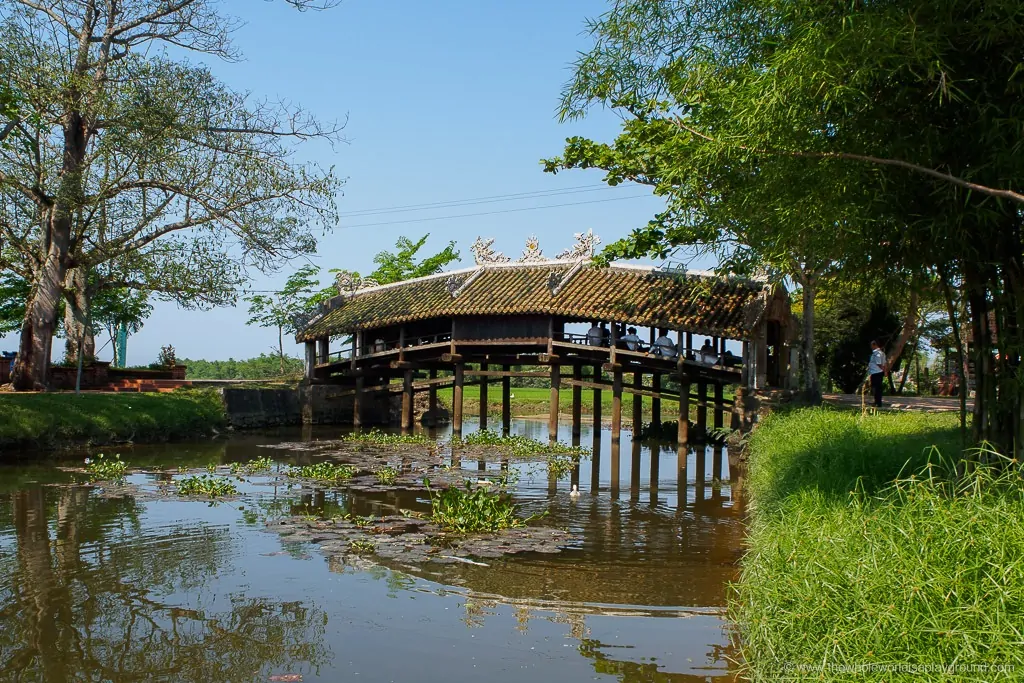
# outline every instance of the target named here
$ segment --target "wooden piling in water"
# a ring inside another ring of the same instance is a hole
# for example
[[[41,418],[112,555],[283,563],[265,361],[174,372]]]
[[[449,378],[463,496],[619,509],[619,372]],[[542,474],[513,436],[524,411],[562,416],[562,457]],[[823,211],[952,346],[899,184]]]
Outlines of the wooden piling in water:
[[[685,503],[685,491],[687,483],[687,463],[689,432],[689,412],[690,380],[683,375],[680,379],[680,397],[678,405],[677,426],[677,484],[680,492],[681,506]]]
[[[657,397],[652,398],[652,423],[659,429],[662,422],[661,409],[661,399]],[[655,394],[659,394],[661,390],[661,373],[656,372],[652,374],[652,390]]]
[[[355,391],[353,397],[353,426],[357,429],[361,429],[363,422],[363,395],[365,387],[365,380],[361,375],[355,378]]]
[[[431,384],[428,390],[428,408],[431,426],[436,425],[437,417],[437,408],[438,404],[437,397],[437,391],[436,384]],[[437,378],[438,373],[437,369],[429,369],[429,377],[432,381]]]
[[[560,369],[559,365],[556,363],[551,365],[550,378],[551,387],[550,392],[549,423],[548,422],[549,440],[553,442],[557,440],[557,435],[559,411]]]
[[[581,433],[582,403],[582,388],[579,384],[582,380],[582,368],[579,364],[574,364],[573,369],[573,375],[574,383],[572,389],[572,436],[577,446]]]
[[[721,381],[716,381],[714,387],[714,408],[713,423],[715,431],[723,429],[724,419],[724,387]]]
[[[643,415],[642,411],[643,407],[643,396],[635,392],[632,397],[633,401],[632,410],[633,430],[633,439],[639,441],[643,426]],[[643,373],[639,371],[633,373],[633,385],[634,389],[643,390]]]
[[[463,428],[463,399],[464,377],[464,364],[460,362],[455,364],[454,374],[452,424],[453,434],[460,436]]]
[[[401,428],[404,434],[413,429],[413,370],[407,369],[404,374],[403,382],[402,403],[402,415]]]
[[[593,429],[596,436],[601,432],[602,409],[602,390],[594,387],[592,396],[593,400],[593,408],[592,412],[593,422]],[[600,382],[602,370],[600,364],[593,367],[593,378],[594,383]]]
[[[621,428],[622,373],[622,369],[616,368],[613,372],[613,383],[612,387],[613,395],[612,403],[611,446],[611,455],[610,472],[612,496],[617,498],[620,481],[620,450]]]
[[[487,430],[488,396],[488,378],[486,374],[479,377],[479,430]],[[488,371],[488,363],[480,363],[480,371]]]
[[[511,377],[505,375],[502,379],[502,427],[503,435],[509,436],[511,427]],[[503,371],[507,373],[511,371],[511,365],[503,365]]]
[[[699,378],[698,383],[697,424],[699,438],[707,439],[707,381]]]

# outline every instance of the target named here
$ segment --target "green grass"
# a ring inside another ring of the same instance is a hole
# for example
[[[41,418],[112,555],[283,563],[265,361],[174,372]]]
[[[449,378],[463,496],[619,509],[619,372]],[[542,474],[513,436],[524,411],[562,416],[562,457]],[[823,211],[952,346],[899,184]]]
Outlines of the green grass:
[[[550,389],[533,387],[512,387],[511,412],[513,416],[529,416],[548,415],[550,403]],[[479,414],[480,389],[478,385],[464,387],[463,394],[464,414],[469,415]],[[488,415],[501,417],[501,382],[492,382],[488,388]],[[559,413],[567,415],[572,413],[572,388],[563,386],[559,393]],[[612,408],[612,393],[610,389],[601,391],[602,419],[610,420]],[[593,390],[584,388],[582,392],[581,401],[581,412],[585,415],[593,415]],[[664,399],[662,403],[662,420],[674,419],[678,404],[676,400]],[[624,393],[622,400],[622,412],[624,421],[629,421],[633,408],[633,396]],[[438,395],[446,406],[452,406],[453,392],[451,388],[438,389]],[[644,420],[649,420],[652,414],[651,397],[641,397]],[[723,397],[730,400],[734,397],[732,388],[727,387]],[[690,411],[692,420],[696,420],[697,407],[691,404]],[[714,395],[709,388],[709,397]]]
[[[171,393],[112,394],[86,393],[77,396],[70,393],[51,393],[35,394],[1,393],[0,401],[0,451],[29,450],[44,450],[132,441],[139,442],[159,442],[205,435],[224,424],[224,410],[219,396],[214,390],[182,390]]]
[[[983,681],[1024,679],[1024,487],[1017,466],[1000,471],[982,466],[957,479],[948,463],[960,452],[956,415],[890,413],[864,416],[852,411],[805,409],[770,416],[751,437],[748,493],[753,505],[748,540],[749,547],[729,610],[739,627],[743,657],[752,680],[892,681],[897,680]],[[1015,670],[979,672],[975,666],[1012,665]]]

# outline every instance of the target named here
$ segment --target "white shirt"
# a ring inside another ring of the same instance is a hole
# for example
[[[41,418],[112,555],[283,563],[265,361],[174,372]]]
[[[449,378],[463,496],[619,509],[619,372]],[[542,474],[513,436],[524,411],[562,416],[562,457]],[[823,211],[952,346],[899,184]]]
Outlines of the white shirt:
[[[868,375],[884,372],[885,359],[885,355],[881,348],[877,348],[872,351],[868,366]]]
[[[641,339],[635,334],[627,334],[621,339],[625,343],[628,350],[636,351],[638,349]]]
[[[666,335],[662,335],[656,340],[654,345],[656,354],[660,356],[672,358],[676,356],[677,352],[674,342]]]

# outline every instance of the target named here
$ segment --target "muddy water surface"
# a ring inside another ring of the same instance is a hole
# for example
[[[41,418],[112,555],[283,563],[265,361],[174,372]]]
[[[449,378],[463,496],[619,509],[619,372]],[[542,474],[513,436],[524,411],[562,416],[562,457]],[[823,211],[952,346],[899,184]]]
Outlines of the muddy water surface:
[[[480,681],[730,681],[731,634],[724,613],[728,581],[735,580],[743,533],[740,489],[724,452],[690,452],[681,486],[675,449],[634,448],[625,434],[617,469],[612,466],[609,433],[594,436],[584,429],[582,444],[599,444],[594,459],[557,481],[536,467],[521,465],[515,497],[524,515],[547,513],[538,524],[568,529],[573,538],[559,555],[525,554],[478,563],[418,564],[369,556],[345,562],[266,530],[267,521],[282,516],[383,515],[430,508],[424,493],[305,489],[297,485],[244,485],[240,499],[214,504],[141,495],[107,497],[101,488],[73,483],[75,476],[50,465],[0,467],[0,680],[23,681]],[[319,456],[273,445],[333,436],[328,430],[239,436],[210,443],[117,449],[132,466],[148,470],[128,477],[138,491],[154,490],[183,468],[240,462],[267,455],[279,463],[309,463]],[[486,476],[502,467],[495,461],[458,460],[467,477]],[[546,423],[518,421],[513,432],[545,440]],[[570,496],[571,484],[578,483],[580,496]]]

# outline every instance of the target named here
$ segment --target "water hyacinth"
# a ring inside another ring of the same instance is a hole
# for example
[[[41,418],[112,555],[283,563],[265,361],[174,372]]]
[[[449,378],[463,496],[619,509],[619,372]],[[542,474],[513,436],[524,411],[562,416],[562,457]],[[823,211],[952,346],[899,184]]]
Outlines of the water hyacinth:
[[[84,462],[87,475],[90,481],[108,481],[119,482],[124,480],[126,476],[128,467],[127,463],[121,460],[119,454],[115,454],[112,459],[108,459],[102,454],[98,454],[94,459],[86,457]]]

